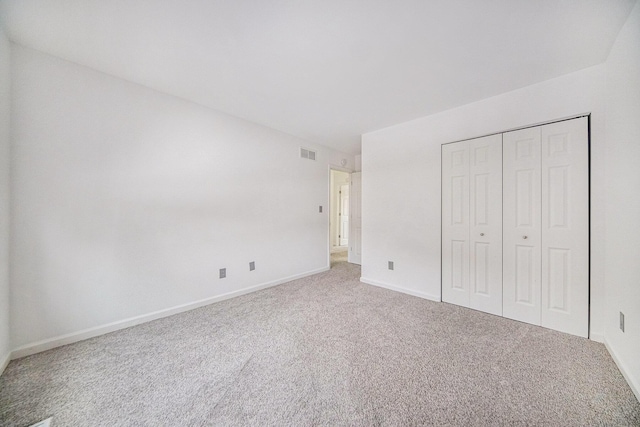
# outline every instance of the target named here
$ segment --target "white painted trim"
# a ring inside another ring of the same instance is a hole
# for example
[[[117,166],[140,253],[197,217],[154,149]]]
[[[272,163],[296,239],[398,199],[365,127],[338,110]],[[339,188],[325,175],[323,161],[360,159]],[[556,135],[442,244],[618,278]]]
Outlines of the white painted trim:
[[[632,377],[629,370],[622,360],[618,357],[616,353],[613,349],[609,344],[605,337],[604,344],[618,368],[629,385],[639,402],[640,402],[640,384],[637,379]]]
[[[371,285],[379,287],[410,295],[433,301],[437,302],[441,302],[441,298],[438,296],[434,296],[423,292],[412,290],[382,282],[367,278],[361,277],[360,282]]]
[[[8,365],[11,359],[11,352],[10,352],[6,354],[3,359],[0,359],[0,374],[1,376]]]
[[[331,174],[332,170],[339,172],[344,172],[350,174],[355,172],[351,169],[332,164],[328,164],[327,187],[328,192],[327,195],[326,213],[325,218],[326,218],[327,240],[327,265],[330,265],[331,261],[331,253],[333,253],[333,247],[331,243],[331,227],[330,223],[331,217],[331,194],[332,190],[331,185]]]
[[[329,164],[329,170],[335,170],[335,171],[348,173],[350,174],[354,172],[354,170],[353,169],[340,166],[332,164]]]
[[[596,342],[603,343],[604,345],[605,339],[604,341],[604,336],[603,334],[591,332],[589,336],[589,339]]]
[[[28,344],[20,347],[12,351],[10,357],[11,360],[31,355],[61,346],[70,344],[105,334],[151,321],[198,308],[217,302],[229,299],[281,284],[329,270],[328,266],[322,268],[291,276],[220,295],[193,302],[188,303],[138,316],[87,329]]]
[[[580,114],[567,116],[562,118],[554,119],[549,121],[539,122],[534,124],[530,124],[508,129],[498,132],[494,132],[490,134],[487,134],[464,139],[462,140],[458,140],[441,144],[442,145],[446,145],[480,138],[500,134],[507,133],[530,128],[542,126],[575,119],[589,116],[593,113],[589,112],[585,112]]]

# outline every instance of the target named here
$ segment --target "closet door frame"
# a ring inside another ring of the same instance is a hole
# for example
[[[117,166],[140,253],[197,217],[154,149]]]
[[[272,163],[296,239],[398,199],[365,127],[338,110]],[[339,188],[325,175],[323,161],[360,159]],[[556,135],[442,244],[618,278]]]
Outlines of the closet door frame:
[[[584,320],[581,322],[582,326],[573,328],[573,330],[565,330],[565,332],[589,338],[590,332],[590,324],[591,306],[590,302],[591,288],[591,260],[590,256],[591,248],[590,232],[591,226],[591,222],[590,218],[591,212],[590,198],[591,194],[590,173],[591,162],[590,155],[591,138],[590,131],[590,114],[580,114],[533,125],[524,126],[490,134],[486,136],[499,134],[503,135],[510,132],[539,127],[566,121],[582,118],[586,121],[586,155],[587,159],[586,170],[586,202],[587,206],[586,221],[586,236],[582,236],[586,241],[586,246],[583,242],[582,247],[587,250],[586,291],[586,298],[583,294],[582,300],[587,299],[587,303],[582,302],[583,309],[587,312],[582,315],[586,317],[586,328]],[[441,252],[441,300],[447,302],[444,289],[445,285],[445,267],[444,252],[445,246],[444,213],[444,166],[441,165],[442,192],[441,197],[441,248],[443,252]],[[537,324],[548,327],[555,328],[553,320],[549,320],[548,309],[546,314],[541,313]],[[470,141],[470,139],[448,142],[441,145],[441,161],[444,161],[445,146],[462,142]],[[540,304],[542,304],[544,298],[549,298],[549,288],[545,291],[544,296],[541,289],[540,296]],[[505,311],[503,306],[503,317],[509,317]],[[540,287],[545,286],[541,282]],[[503,170],[503,181],[505,179]],[[503,258],[505,249],[503,247]],[[540,279],[542,280],[542,270]],[[467,305],[459,304],[468,307],[468,302]]]

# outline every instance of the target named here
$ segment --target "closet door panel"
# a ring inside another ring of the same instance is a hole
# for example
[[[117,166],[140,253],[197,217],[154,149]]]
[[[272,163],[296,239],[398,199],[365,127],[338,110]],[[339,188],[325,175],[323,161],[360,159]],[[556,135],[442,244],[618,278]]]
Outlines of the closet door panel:
[[[470,298],[469,307],[475,309],[497,315],[502,315],[502,135],[498,134],[469,141],[469,153],[470,163],[469,167],[470,197],[470,242],[469,246],[470,256]]]
[[[541,322],[542,326],[584,337],[588,337],[589,249],[588,237],[589,233],[588,212],[589,199],[588,176],[588,134],[587,117],[542,126],[542,301]]]
[[[465,141],[442,146],[442,297],[443,301],[467,307],[469,306],[469,143]]]
[[[539,127],[504,133],[503,138],[503,315],[509,318],[538,325],[542,324],[540,311],[541,297],[541,180],[540,172],[541,162],[541,131]]]

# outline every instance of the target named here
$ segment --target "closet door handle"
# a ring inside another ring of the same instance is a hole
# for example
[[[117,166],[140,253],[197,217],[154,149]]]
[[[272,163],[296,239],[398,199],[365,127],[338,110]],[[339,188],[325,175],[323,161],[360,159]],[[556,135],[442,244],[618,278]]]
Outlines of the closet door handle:
[[[484,236],[484,233],[480,233],[480,236]]]
[[[523,239],[527,239],[529,237],[525,235],[524,237],[523,235]]]

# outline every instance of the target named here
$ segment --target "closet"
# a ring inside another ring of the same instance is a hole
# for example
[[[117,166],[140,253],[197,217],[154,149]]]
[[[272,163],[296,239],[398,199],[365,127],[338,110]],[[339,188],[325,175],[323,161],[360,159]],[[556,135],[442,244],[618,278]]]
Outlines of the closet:
[[[574,119],[448,144],[442,145],[442,301],[585,337],[588,336],[589,286],[589,205],[588,118],[582,117]]]

